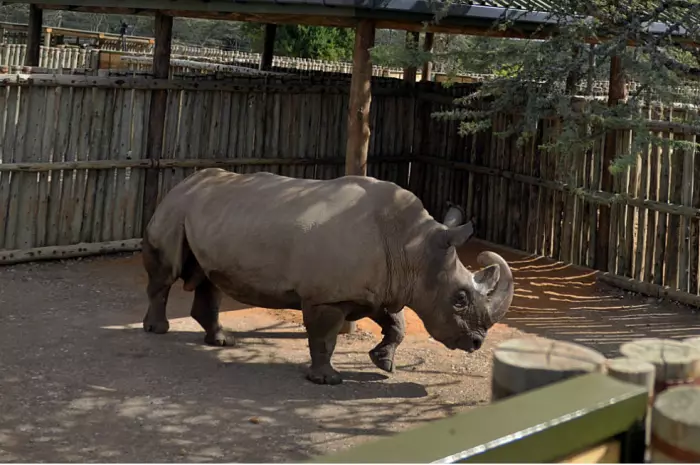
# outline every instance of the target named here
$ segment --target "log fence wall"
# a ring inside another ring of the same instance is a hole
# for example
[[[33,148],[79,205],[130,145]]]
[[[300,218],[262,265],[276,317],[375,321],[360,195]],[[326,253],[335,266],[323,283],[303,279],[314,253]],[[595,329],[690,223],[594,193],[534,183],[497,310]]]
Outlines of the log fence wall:
[[[260,62],[261,54],[178,45],[173,45],[172,54],[174,61],[193,61],[192,66],[173,63],[173,71],[177,74],[217,72],[217,65],[228,65],[257,67]],[[99,51],[121,53],[118,47],[109,46],[109,42],[105,42],[98,48],[82,48],[75,46],[42,46],[39,67],[49,69],[70,68],[93,69],[99,68]],[[352,63],[339,61],[335,62],[308,59],[274,56],[272,66],[281,70],[293,70],[296,74],[318,72],[345,74],[351,74]],[[10,43],[0,43],[0,67],[23,67],[26,54],[26,44]],[[152,68],[152,50],[144,51],[128,51],[123,53],[123,60],[126,68],[136,71],[149,72]],[[403,74],[403,69],[373,66],[373,76],[401,78]]]
[[[52,69],[70,68],[93,69],[98,69],[99,50],[95,49],[84,49],[72,46],[45,47],[41,46],[40,67]],[[22,44],[17,44],[5,43],[0,45],[0,67],[15,68],[19,68],[23,67],[26,54],[26,45]]]
[[[464,206],[468,217],[475,217],[478,223],[478,236],[492,242],[577,265],[595,268],[595,243],[600,240],[597,221],[601,208],[611,208],[611,226],[608,236],[607,273],[600,276],[604,281],[653,296],[669,296],[686,303],[700,306],[699,252],[700,248],[700,159],[693,150],[650,144],[644,156],[637,156],[636,165],[613,178],[615,187],[612,192],[601,191],[602,162],[605,140],[597,141],[592,151],[565,157],[539,150],[537,146],[558,135],[556,121],[542,121],[535,141],[523,147],[517,147],[514,140],[504,140],[487,133],[465,137],[458,135],[457,124],[430,120],[429,113],[449,108],[449,101],[421,101],[422,109],[418,114],[429,135],[426,141],[415,147],[411,186],[434,216],[444,215],[447,200]],[[677,108],[648,110],[648,130],[666,139],[696,142],[698,135],[682,123],[689,110]],[[617,132],[617,153],[623,153],[634,135],[630,130]],[[494,132],[508,127],[510,115],[499,115],[493,122]],[[456,97],[465,94],[464,86],[441,91]]]
[[[0,210],[5,218],[0,231],[0,263],[17,261],[38,254],[37,248],[86,244],[101,244],[140,238],[145,168],[155,167],[160,169],[160,196],[196,169],[219,166],[245,173],[263,170],[298,177],[326,179],[343,175],[349,80],[320,77],[304,79],[241,78],[207,82],[60,75],[0,75]],[[413,98],[402,90],[402,82],[377,82],[372,112],[375,125],[370,148],[369,174],[407,187],[412,126],[399,124],[405,114],[413,112]],[[150,98],[154,87],[169,90],[163,156],[154,162],[145,158]]]
[[[135,240],[140,236],[145,167],[160,169],[160,196],[194,170],[215,165],[240,172],[268,171],[291,176],[324,179],[343,175],[346,140],[349,77],[318,74],[307,76],[228,77],[223,80],[157,80],[145,77],[111,77],[67,75],[0,75],[0,205],[6,219],[0,230],[0,264],[34,256],[41,247],[61,247]],[[430,113],[450,107],[452,99],[474,88],[472,83],[443,88],[435,82],[410,85],[395,79],[373,78],[369,174],[411,188],[435,217],[442,217],[448,200],[463,206],[477,221],[479,238],[577,265],[595,267],[595,244],[600,239],[596,220],[602,207],[612,209],[606,279],[618,285],[651,295],[667,295],[684,302],[700,306],[700,162],[694,151],[652,146],[630,171],[615,177],[614,192],[600,191],[604,142],[600,141],[591,152],[566,158],[542,152],[537,145],[558,134],[555,121],[541,122],[536,141],[522,148],[487,132],[465,137],[458,135],[457,123],[435,120]],[[163,154],[159,160],[144,159],[150,95],[157,87],[169,90]],[[649,129],[672,139],[696,140],[697,135],[675,120],[683,116],[677,108],[650,115]],[[511,116],[501,115],[493,121],[496,129],[508,126]],[[617,140],[628,141],[633,135],[628,131]]]

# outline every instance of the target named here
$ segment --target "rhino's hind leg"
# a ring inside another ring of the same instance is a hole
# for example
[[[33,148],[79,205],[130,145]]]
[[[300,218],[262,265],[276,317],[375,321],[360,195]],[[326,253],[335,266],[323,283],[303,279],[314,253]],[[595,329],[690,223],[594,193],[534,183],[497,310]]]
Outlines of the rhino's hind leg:
[[[143,321],[143,327],[146,332],[152,332],[158,334],[163,334],[168,332],[169,328],[169,323],[166,316],[166,310],[168,298],[171,287],[174,282],[171,268],[161,261],[157,250],[152,247],[146,238],[144,238],[143,245],[143,263],[148,275],[147,293],[149,300],[149,307]]]
[[[327,384],[334,385],[339,384],[343,381],[339,373],[332,367],[331,360],[336,344],[338,334],[345,320],[345,314],[340,308],[330,305],[317,305],[303,308],[303,318],[308,336],[309,348],[312,362],[306,378],[317,384]]]
[[[373,363],[379,368],[387,372],[394,372],[394,358],[396,349],[403,340],[405,335],[405,319],[403,310],[397,313],[390,313],[385,310],[381,310],[377,313],[369,317],[382,328],[383,340],[368,353]]]
[[[233,345],[233,338],[227,337],[219,320],[219,309],[222,297],[221,291],[208,279],[205,278],[196,288],[193,304],[191,310],[191,315],[202,327],[206,331],[205,339],[205,343],[214,346],[222,346]]]

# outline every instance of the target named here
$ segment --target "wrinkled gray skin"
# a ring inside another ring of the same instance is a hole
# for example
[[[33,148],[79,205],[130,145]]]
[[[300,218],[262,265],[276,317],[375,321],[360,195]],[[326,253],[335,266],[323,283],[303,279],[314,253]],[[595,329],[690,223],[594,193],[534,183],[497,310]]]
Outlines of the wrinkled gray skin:
[[[431,336],[449,348],[470,352],[480,348],[488,329],[506,313],[513,297],[513,279],[509,267],[500,256],[486,251],[478,259],[486,267],[472,275],[457,258],[456,248],[472,236],[472,223],[452,229],[432,219],[416,196],[392,183],[369,178],[348,176],[326,181],[289,178],[267,173],[241,175],[218,169],[206,169],[189,176],[166,195],[148,225],[143,244],[143,259],[149,278],[148,289],[149,307],[143,323],[145,331],[163,334],[170,328],[165,314],[169,290],[177,279],[184,280],[184,289],[195,292],[191,315],[206,330],[205,342],[216,346],[234,343],[222,329],[218,316],[222,292],[247,305],[271,308],[302,310],[312,362],[307,377],[318,384],[340,384],[341,376],[330,364],[337,336],[345,320],[354,321],[368,316],[382,327],[383,339],[370,353],[371,361],[382,370],[393,372],[395,350],[404,338],[405,326],[402,308],[409,305],[420,317]]]

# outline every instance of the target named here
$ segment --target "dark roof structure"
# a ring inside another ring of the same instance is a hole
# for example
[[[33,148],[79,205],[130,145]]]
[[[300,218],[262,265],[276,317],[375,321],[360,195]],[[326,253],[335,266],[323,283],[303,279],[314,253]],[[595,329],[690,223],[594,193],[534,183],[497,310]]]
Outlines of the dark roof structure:
[[[287,23],[353,27],[361,19],[374,19],[377,28],[384,28],[421,31],[441,32],[469,34],[480,34],[491,28],[494,22],[506,12],[505,3],[498,0],[476,3],[457,3],[450,6],[447,13],[437,25],[432,23],[435,13],[446,4],[441,1],[410,0],[184,0],[42,0],[36,5],[43,9],[68,9],[74,11],[126,14],[151,14],[157,10],[172,16],[263,22],[283,24]],[[546,11],[527,13],[521,10],[510,9],[506,14],[518,16],[511,31],[493,31],[492,35],[527,36],[541,26],[554,23]],[[21,0],[7,0],[1,3],[28,3]]]
[[[543,36],[551,33],[558,24],[550,12],[555,10],[555,0],[539,0],[532,2],[513,0],[486,0],[458,1],[450,4],[439,23],[434,23],[435,13],[446,5],[443,0],[40,0],[37,6],[43,9],[66,9],[74,11],[125,14],[152,14],[157,11],[176,17],[189,17],[285,24],[301,24],[354,27],[359,19],[374,19],[377,28],[438,32],[506,37],[531,37],[538,29]],[[506,30],[493,30],[494,21],[504,16],[513,20],[513,25]],[[648,26],[653,33],[663,33],[668,29],[665,24],[656,22]],[[26,0],[5,0],[0,3],[27,3]],[[542,11],[530,11],[533,4]],[[685,31],[679,30],[673,35],[683,35]]]

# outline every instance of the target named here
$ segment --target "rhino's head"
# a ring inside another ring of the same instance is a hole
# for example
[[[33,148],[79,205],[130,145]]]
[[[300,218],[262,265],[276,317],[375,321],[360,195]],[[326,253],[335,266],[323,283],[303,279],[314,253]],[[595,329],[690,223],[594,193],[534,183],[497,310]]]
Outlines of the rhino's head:
[[[471,352],[480,348],[490,327],[504,317],[511,303],[514,292],[513,277],[510,268],[502,257],[492,252],[482,252],[477,259],[484,268],[474,274],[465,268],[457,256],[456,248],[468,240],[474,232],[471,222],[464,225],[453,228],[442,227],[433,233],[425,245],[427,249],[422,266],[422,275],[415,290],[412,307],[421,318],[430,335],[450,349],[459,349]]]

